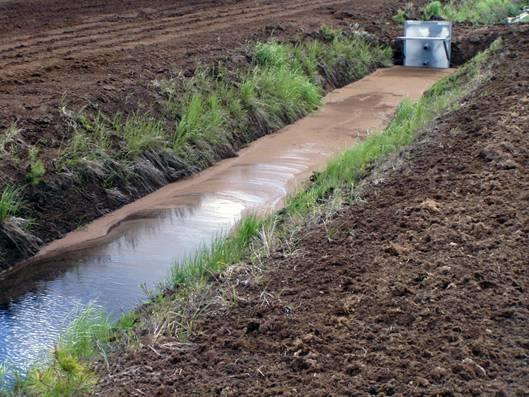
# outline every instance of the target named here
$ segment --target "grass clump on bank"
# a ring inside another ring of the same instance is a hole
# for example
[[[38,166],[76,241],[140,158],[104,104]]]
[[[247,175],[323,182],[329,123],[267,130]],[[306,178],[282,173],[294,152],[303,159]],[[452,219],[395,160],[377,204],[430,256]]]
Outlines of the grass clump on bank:
[[[470,22],[474,24],[482,24],[486,25],[506,22],[507,17],[512,17],[520,13],[524,6],[529,4],[526,0],[521,1],[503,0],[464,0],[456,1],[453,0],[443,3],[439,1],[432,1],[428,3],[422,8],[421,13],[423,19],[428,20],[436,18],[440,18],[455,22]]]
[[[157,82],[167,99],[166,107],[168,118],[174,117],[176,124],[172,148],[177,154],[200,164],[209,165],[215,161],[217,147],[233,146],[233,142],[239,142],[234,146],[240,146],[258,137],[282,127],[317,109],[326,89],[341,86],[361,77],[378,67],[391,65],[391,51],[369,43],[360,35],[347,36],[338,31],[322,29],[322,40],[313,40],[295,45],[276,42],[258,43],[249,51],[251,62],[248,69],[234,73],[222,67],[215,70],[200,70],[191,78],[185,81],[167,80]],[[183,90],[185,94],[179,97],[178,92]]]
[[[15,216],[22,207],[22,203],[19,196],[19,190],[13,187],[9,186],[5,188],[0,196],[0,223],[6,219],[11,216]]]
[[[106,359],[106,352],[110,343],[125,334],[132,327],[134,315],[123,315],[117,323],[111,322],[106,314],[99,308],[92,305],[84,309],[69,326],[57,344],[52,354],[51,362],[33,366],[24,377],[16,374],[9,388],[7,388],[8,382],[4,382],[6,386],[0,388],[0,396],[10,397],[23,396],[48,397],[81,396],[90,394],[97,382],[97,377],[88,364],[97,355]],[[6,379],[9,372],[4,366],[4,372],[0,371],[0,385],[2,385],[2,378]]]

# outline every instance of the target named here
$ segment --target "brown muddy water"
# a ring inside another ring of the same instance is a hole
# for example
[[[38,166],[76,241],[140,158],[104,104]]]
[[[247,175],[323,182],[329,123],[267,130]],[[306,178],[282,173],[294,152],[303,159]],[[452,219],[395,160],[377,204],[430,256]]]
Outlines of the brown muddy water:
[[[186,180],[169,185],[150,195],[97,220],[80,230],[73,232],[43,248],[37,256],[18,270],[0,280],[0,362],[22,371],[46,356],[71,319],[90,302],[100,305],[113,317],[132,309],[146,298],[145,290],[153,289],[168,276],[172,264],[180,262],[211,242],[215,237],[227,232],[246,213],[265,213],[279,208],[285,196],[302,184],[313,171],[323,168],[329,158],[386,125],[403,97],[417,98],[436,81],[451,71],[396,68],[380,70],[361,80],[327,95],[320,110],[275,134],[259,139],[240,152],[238,157],[223,161],[211,168]]]

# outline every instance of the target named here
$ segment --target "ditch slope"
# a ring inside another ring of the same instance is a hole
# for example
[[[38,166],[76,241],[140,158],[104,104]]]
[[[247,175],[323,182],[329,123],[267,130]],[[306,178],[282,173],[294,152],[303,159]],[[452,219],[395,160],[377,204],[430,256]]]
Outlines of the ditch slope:
[[[527,360],[529,356],[529,269],[527,259],[529,240],[529,116],[529,30],[525,28],[505,35],[504,50],[492,77],[457,110],[436,121],[399,159],[364,180],[360,202],[342,209],[331,222],[302,231],[295,252],[282,248],[273,253],[266,266],[270,269],[255,283],[241,282],[233,291],[234,300],[230,308],[214,302],[194,325],[197,331],[186,344],[175,338],[143,335],[140,350],[113,356],[99,386],[99,396],[244,395],[472,395],[529,395]]]

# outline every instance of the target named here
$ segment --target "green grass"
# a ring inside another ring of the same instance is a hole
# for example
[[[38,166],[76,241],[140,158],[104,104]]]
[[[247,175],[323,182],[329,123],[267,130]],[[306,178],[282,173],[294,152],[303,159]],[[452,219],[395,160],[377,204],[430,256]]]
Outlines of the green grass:
[[[392,20],[397,23],[403,25],[407,18],[407,15],[405,10],[403,9],[399,9],[396,14],[392,16]]]
[[[432,1],[428,3],[427,3],[422,10],[421,15],[424,20],[430,20],[434,18],[438,18],[442,17],[443,7],[441,2],[439,1]]]
[[[117,135],[123,139],[125,143],[125,152],[128,157],[136,156],[149,149],[162,146],[165,140],[166,133],[162,122],[153,118],[136,114],[132,114],[123,121],[121,121],[121,117],[117,116],[114,121],[113,125]]]
[[[6,219],[11,216],[16,216],[22,206],[22,203],[20,197],[20,190],[10,186],[6,186],[0,196],[0,223]]]
[[[220,273],[228,266],[241,260],[252,239],[257,236],[264,223],[252,215],[242,220],[233,232],[228,237],[220,236],[213,241],[211,246],[203,248],[197,254],[181,263],[175,263],[172,268],[170,278],[166,288],[173,289],[178,288],[203,281],[212,275]]]
[[[109,344],[115,340],[120,338],[130,330],[135,323],[136,313],[125,314],[115,323],[111,322],[106,314],[98,307],[91,305],[82,311],[70,325],[57,344],[48,362],[33,366],[24,377],[17,375],[15,379],[15,384],[9,389],[0,387],[0,396],[56,397],[71,396],[82,396],[90,394],[97,381],[97,377],[90,367],[90,362],[96,357],[101,357],[106,363],[107,353],[111,348]],[[0,371],[5,377],[7,373],[6,367],[0,367]],[[2,374],[0,374],[0,386],[2,383]]]
[[[475,24],[481,24],[485,25],[494,24],[505,22],[507,17],[511,17],[520,13],[524,6],[529,4],[526,0],[521,1],[505,0],[464,0],[456,1],[452,0],[444,3],[437,1],[433,1],[425,5],[422,9],[421,14],[424,19],[429,20],[435,17],[456,22],[469,22]]]
[[[35,147],[31,147],[28,154],[29,168],[26,178],[30,184],[35,185],[39,184],[46,172],[45,164],[38,158],[39,150]]]
[[[320,32],[322,39],[294,45],[276,42],[257,43],[250,51],[253,68],[236,73],[220,68],[213,70],[199,69],[192,78],[182,82],[177,79],[161,81],[159,85],[167,99],[166,110],[170,117],[175,117],[177,122],[172,147],[175,152],[188,158],[194,153],[193,162],[206,166],[215,161],[215,147],[228,144],[235,139],[246,141],[282,127],[317,109],[321,102],[326,83],[329,87],[340,86],[362,77],[377,67],[391,65],[391,51],[367,43],[365,39],[357,35],[348,37],[338,31],[327,28]],[[185,95],[177,95],[179,88],[185,91]]]

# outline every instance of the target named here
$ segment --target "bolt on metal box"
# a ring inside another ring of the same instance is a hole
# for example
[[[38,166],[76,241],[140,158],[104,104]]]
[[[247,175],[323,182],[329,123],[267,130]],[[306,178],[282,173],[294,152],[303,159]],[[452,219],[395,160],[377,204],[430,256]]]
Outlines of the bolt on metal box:
[[[452,24],[446,21],[406,21],[404,27],[404,36],[400,37],[404,43],[404,65],[412,67],[450,68],[451,50]]]

